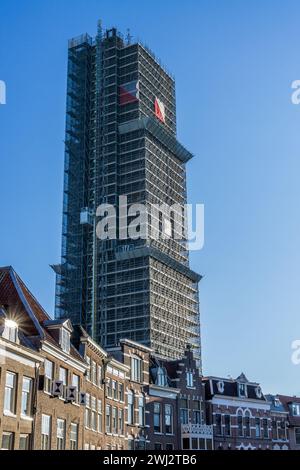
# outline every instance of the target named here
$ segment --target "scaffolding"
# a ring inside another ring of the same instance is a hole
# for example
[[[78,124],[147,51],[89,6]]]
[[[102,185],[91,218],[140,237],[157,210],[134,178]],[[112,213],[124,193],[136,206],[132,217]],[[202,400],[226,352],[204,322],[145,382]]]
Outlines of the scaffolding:
[[[128,204],[143,203],[150,210],[152,204],[178,204],[182,209],[186,201],[186,163],[192,156],[176,139],[175,79],[159,64],[153,53],[140,43],[131,44],[131,37],[125,41],[115,28],[103,31],[100,22],[95,40],[85,34],[69,42],[63,216],[62,251],[61,265],[52,266],[56,273],[56,317],[71,317],[73,322],[82,324],[93,337],[105,348],[114,347],[120,339],[125,337],[151,347],[162,357],[176,359],[182,356],[187,344],[192,345],[199,367],[201,362],[198,286],[200,276],[190,270],[185,238],[157,239],[152,221],[148,221],[148,239],[100,240],[96,238],[96,207],[102,203],[114,204],[118,211],[119,195],[127,195]],[[166,110],[165,123],[159,122],[154,113],[155,97],[164,102]],[[121,102],[120,91],[130,89],[130,98]]]

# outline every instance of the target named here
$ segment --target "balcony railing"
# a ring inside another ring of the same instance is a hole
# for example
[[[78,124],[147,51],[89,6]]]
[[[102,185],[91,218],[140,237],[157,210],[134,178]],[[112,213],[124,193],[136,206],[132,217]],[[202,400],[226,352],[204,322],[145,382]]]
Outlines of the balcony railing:
[[[190,424],[182,424],[181,426],[181,430],[182,436],[186,435],[200,438],[212,438],[213,436],[213,427],[212,425],[208,425],[194,424],[188,423]]]

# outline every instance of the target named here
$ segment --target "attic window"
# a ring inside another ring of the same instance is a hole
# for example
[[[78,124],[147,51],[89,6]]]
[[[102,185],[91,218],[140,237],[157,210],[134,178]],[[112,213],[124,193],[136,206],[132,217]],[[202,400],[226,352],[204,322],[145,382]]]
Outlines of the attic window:
[[[167,377],[164,368],[160,367],[159,367],[157,371],[157,374],[156,385],[161,386],[167,386],[168,382],[167,381]]]
[[[3,337],[12,342],[17,342],[18,334],[17,336],[18,331],[18,327],[17,323],[12,320],[8,319],[5,319],[3,334]]]
[[[67,353],[71,352],[70,351],[70,334],[66,329],[62,328],[61,331],[61,342],[60,340],[62,350]]]
[[[246,394],[246,385],[244,383],[239,383],[238,385],[239,395],[240,397],[244,397],[248,396]]]

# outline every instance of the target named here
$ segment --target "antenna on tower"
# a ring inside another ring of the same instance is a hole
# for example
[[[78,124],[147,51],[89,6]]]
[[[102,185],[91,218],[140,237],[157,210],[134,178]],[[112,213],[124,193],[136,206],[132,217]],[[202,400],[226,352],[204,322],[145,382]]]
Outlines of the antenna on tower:
[[[101,40],[102,40],[103,34],[102,20],[100,18],[97,23],[97,38]]]
[[[130,45],[131,43],[132,37],[130,33],[130,29],[128,27],[127,30],[126,39],[127,45]]]

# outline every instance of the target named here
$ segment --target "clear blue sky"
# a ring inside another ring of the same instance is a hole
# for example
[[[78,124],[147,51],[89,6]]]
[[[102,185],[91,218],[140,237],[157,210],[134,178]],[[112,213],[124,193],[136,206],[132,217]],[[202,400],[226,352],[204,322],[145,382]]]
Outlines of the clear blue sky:
[[[145,41],[176,76],[179,139],[197,156],[188,164],[189,201],[205,203],[205,245],[203,250],[192,254],[192,267],[205,276],[200,284],[200,293],[204,373],[235,377],[243,370],[250,380],[261,381],[265,392],[300,394],[300,367],[291,363],[291,341],[300,338],[300,216],[299,209],[300,139],[300,106],[291,104],[291,81],[300,78],[300,3],[296,1],[256,0],[234,1],[187,1],[51,0],[2,0],[0,6],[0,79],[7,83],[7,104],[0,107],[1,204],[0,265],[12,264],[50,314],[53,313],[55,278],[48,264],[60,261],[60,247],[63,170],[63,153],[67,44],[67,39],[83,32],[94,34],[99,16],[107,28],[116,25],[122,33],[129,27],[132,35]]]

